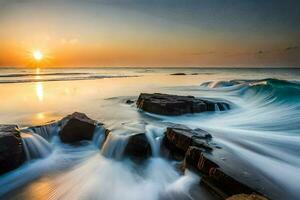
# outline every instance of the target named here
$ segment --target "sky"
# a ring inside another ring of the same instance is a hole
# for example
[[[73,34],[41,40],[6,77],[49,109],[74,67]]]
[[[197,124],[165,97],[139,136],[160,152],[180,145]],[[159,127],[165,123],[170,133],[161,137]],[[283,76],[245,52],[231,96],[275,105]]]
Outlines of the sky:
[[[52,67],[102,67],[111,66],[142,67],[243,67],[300,67],[300,1],[295,0],[156,0],[0,0],[0,67],[29,67],[37,65]],[[33,59],[32,54],[35,50],[40,50],[45,57],[38,63]]]

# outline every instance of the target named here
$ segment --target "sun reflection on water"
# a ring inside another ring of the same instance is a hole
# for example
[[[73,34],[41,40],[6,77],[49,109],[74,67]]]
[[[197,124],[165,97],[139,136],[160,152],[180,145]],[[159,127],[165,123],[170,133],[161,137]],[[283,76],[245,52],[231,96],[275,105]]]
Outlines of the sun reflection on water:
[[[36,85],[36,95],[39,101],[42,102],[44,98],[43,84],[41,82],[37,82]]]
[[[36,95],[39,101],[42,102],[44,97],[43,85],[42,82],[37,82],[36,85]],[[40,72],[40,68],[36,68],[36,73],[34,74],[36,74],[35,78],[36,80],[40,80],[42,78],[39,76]]]

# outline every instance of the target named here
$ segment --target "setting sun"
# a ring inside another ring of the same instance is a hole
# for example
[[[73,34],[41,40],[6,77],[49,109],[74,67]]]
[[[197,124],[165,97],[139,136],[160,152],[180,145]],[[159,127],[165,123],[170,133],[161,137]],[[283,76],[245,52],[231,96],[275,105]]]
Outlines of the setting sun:
[[[33,58],[38,61],[42,60],[43,59],[43,55],[41,51],[37,50],[33,52]]]

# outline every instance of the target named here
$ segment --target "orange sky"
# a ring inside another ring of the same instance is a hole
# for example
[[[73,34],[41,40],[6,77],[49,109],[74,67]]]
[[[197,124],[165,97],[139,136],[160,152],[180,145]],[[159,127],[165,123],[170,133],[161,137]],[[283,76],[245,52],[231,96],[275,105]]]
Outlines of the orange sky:
[[[292,31],[279,24],[259,24],[247,19],[243,19],[243,14],[236,11],[240,16],[240,21],[236,20],[236,15],[231,18],[224,19],[216,14],[208,13],[198,16],[200,5],[183,5],[173,8],[171,4],[163,5],[141,5],[137,3],[130,5],[109,4],[104,0],[96,0],[87,3],[68,0],[64,2],[27,0],[23,2],[16,1],[0,0],[0,66],[34,67],[36,63],[32,58],[32,52],[38,49],[46,56],[38,65],[48,67],[56,67],[134,66],[144,66],[148,67],[157,66],[299,66],[300,62],[299,56],[299,30]],[[253,20],[259,17],[259,13],[254,13]]]

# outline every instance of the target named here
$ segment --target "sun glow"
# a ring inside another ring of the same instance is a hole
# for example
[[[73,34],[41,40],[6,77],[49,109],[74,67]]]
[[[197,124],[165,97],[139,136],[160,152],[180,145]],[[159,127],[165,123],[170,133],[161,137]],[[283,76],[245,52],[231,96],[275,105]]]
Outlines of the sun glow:
[[[38,61],[42,60],[43,59],[43,55],[41,51],[37,50],[33,51],[32,55],[35,60]]]

